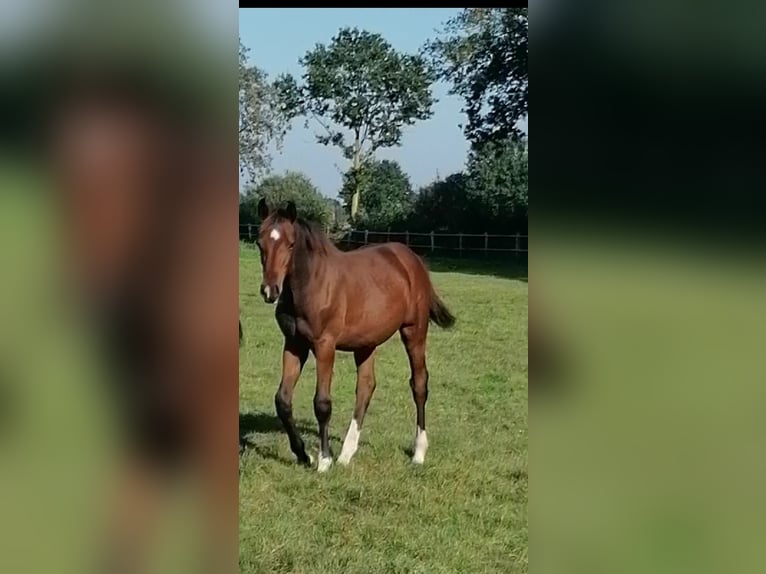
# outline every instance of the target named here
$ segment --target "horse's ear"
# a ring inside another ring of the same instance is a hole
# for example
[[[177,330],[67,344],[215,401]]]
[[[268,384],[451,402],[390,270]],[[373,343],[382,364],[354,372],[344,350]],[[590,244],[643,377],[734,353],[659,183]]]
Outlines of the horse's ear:
[[[269,208],[265,198],[261,198],[258,204],[258,214],[261,220],[265,220],[269,215]]]
[[[287,203],[286,211],[288,219],[292,222],[296,221],[297,215],[297,211],[295,203],[292,200]]]

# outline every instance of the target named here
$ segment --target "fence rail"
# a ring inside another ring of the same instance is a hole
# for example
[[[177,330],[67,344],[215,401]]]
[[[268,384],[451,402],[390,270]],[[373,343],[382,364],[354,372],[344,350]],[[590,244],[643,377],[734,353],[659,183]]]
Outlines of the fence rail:
[[[454,233],[395,231],[350,230],[345,235],[336,241],[337,245],[349,248],[392,241],[401,242],[418,251],[437,253],[456,252],[460,255],[465,252],[504,253],[510,253],[520,256],[528,253],[528,235],[519,233],[513,234],[489,234]],[[254,241],[257,236],[257,225],[251,224],[240,224],[240,239]]]
[[[397,241],[419,250],[442,253],[446,251],[462,253],[467,252],[486,252],[524,254],[528,252],[528,236],[520,233],[506,235],[496,234],[444,233],[432,232],[428,233],[414,232],[351,230],[343,241],[348,245],[355,245],[359,246],[390,241]]]

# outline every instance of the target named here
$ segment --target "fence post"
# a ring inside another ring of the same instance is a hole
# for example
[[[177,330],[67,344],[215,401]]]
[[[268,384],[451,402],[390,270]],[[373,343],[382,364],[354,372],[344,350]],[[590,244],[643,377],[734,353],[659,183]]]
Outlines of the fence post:
[[[435,245],[434,244],[434,234],[433,229],[430,233],[430,242],[431,250],[433,253]]]
[[[249,241],[252,241],[252,224],[250,223],[248,223],[248,237]]]
[[[409,230],[405,231],[406,245],[409,246]]]
[[[516,231],[515,244],[515,251],[518,255],[520,252],[520,232]]]
[[[462,232],[458,234],[459,240],[459,256],[462,257],[463,241],[463,236]]]
[[[367,245],[368,243],[368,231],[366,228],[364,238],[364,244]]]

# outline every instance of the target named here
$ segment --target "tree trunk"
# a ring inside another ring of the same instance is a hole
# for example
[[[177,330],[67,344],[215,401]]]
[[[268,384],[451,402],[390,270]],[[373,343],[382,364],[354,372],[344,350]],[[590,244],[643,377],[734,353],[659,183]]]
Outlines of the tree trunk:
[[[357,215],[359,207],[360,192],[359,187],[357,182],[354,192],[352,196],[351,207],[351,220],[355,223],[357,219]]]
[[[355,134],[354,151],[353,162],[354,184],[351,201],[351,210],[350,217],[352,223],[356,223],[359,206],[360,196],[360,181],[359,172],[361,165],[361,148],[359,138],[359,130],[357,129]]]

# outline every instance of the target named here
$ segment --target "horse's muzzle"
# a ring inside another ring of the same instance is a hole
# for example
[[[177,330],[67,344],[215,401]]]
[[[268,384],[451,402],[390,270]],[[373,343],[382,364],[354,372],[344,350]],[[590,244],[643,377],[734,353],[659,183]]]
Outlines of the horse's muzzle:
[[[260,293],[266,303],[274,303],[278,299],[280,292],[279,286],[274,285],[270,286],[268,285],[262,284],[260,288]]]

